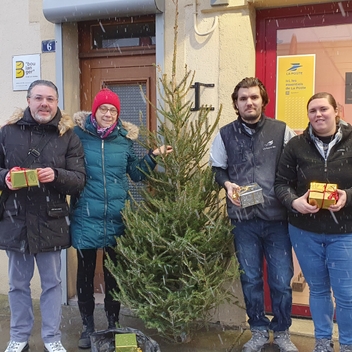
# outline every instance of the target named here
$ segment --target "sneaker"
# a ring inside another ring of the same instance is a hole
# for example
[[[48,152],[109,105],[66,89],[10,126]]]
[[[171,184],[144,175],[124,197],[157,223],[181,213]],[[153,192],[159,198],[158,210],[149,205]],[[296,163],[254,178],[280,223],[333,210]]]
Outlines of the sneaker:
[[[314,352],[334,352],[334,345],[332,340],[323,338],[324,339],[316,339],[315,347],[313,351]]]
[[[251,329],[252,335],[252,336],[250,340],[243,346],[242,352],[258,352],[262,351],[263,348],[264,350],[264,345],[268,343],[269,341],[269,334],[267,330],[257,330],[253,329],[252,331]]]
[[[46,343],[44,345],[44,352],[67,352],[65,348],[62,345],[60,341],[54,341],[56,342]]]
[[[341,345],[340,343],[340,352],[352,352],[352,345]]]
[[[288,329],[284,331],[274,332],[274,335],[273,344],[278,346],[280,352],[298,352],[298,350],[295,345],[291,342],[290,335]]]
[[[5,351],[6,352],[23,352],[28,351],[29,347],[29,346],[28,342],[19,342],[13,341],[11,340],[8,345]]]

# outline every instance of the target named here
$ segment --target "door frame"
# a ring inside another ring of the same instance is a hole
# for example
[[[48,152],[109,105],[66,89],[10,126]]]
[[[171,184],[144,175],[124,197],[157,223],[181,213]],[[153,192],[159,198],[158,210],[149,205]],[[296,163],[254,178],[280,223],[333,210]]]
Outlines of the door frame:
[[[109,20],[95,21],[78,22],[79,48],[80,86],[80,110],[91,111],[92,104],[95,94],[102,88],[111,84],[118,84],[145,83],[147,100],[146,104],[146,114],[147,128],[151,130],[157,130],[156,106],[157,98],[157,74],[156,70],[157,60],[157,56],[162,59],[159,48],[157,53],[156,47],[164,38],[157,34],[157,28],[156,29],[156,45],[145,46],[141,47],[133,47],[98,49],[92,48],[92,26],[117,24],[155,21],[158,28],[163,25],[162,16],[147,15],[149,16],[139,16],[124,18],[117,18],[113,21]],[[102,249],[98,249],[97,256],[96,269],[94,279],[94,293],[104,293],[105,289],[102,258],[103,254]],[[163,51],[163,44],[161,48]]]
[[[256,17],[256,75],[265,85],[270,98],[270,102],[265,110],[268,116],[275,116],[276,96],[276,66],[277,62],[276,47],[277,30],[318,26],[325,26],[343,24],[350,24],[352,20],[352,1],[341,1],[345,13],[341,13],[341,9],[338,3],[328,3],[313,5],[308,5],[280,8],[257,10]]]
[[[352,1],[342,1],[343,11],[338,3],[329,3],[313,5],[306,5],[282,8],[257,10],[256,15],[256,76],[262,81],[266,88],[271,101],[266,108],[266,114],[271,117],[275,117],[276,97],[276,76],[277,54],[276,50],[277,46],[277,30],[318,26],[326,26],[342,24],[350,24],[352,20]],[[272,313],[269,287],[267,283],[267,272],[265,262],[264,265],[264,292],[265,310]],[[311,313],[308,305],[302,305],[296,304],[292,306],[292,315],[302,317],[311,317]]]

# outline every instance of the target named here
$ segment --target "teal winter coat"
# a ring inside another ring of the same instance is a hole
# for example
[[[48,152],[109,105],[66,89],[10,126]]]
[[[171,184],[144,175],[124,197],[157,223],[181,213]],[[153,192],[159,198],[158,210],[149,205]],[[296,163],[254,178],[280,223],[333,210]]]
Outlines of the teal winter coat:
[[[103,139],[97,134],[96,129],[92,124],[90,118],[90,113],[82,111],[75,114],[74,119],[77,125],[74,130],[81,140],[85,152],[86,184],[78,199],[71,201],[71,223],[72,245],[77,249],[95,249],[116,245],[116,237],[124,234],[124,225],[122,220],[121,211],[124,207],[128,194],[129,183],[127,173],[134,182],[142,181],[146,176],[141,170],[147,172],[156,165],[153,159],[148,155],[141,159],[137,158],[134,152],[133,143],[138,137],[138,127],[130,123],[119,120],[115,129],[107,138]]]

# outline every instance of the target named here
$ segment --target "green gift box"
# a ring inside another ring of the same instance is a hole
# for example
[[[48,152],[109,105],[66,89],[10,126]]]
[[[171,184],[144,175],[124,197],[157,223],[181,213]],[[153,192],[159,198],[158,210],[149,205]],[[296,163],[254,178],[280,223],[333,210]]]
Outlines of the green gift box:
[[[137,352],[138,350],[136,336],[137,335],[132,333],[128,333],[126,334],[116,334],[115,337],[115,352]]]
[[[32,186],[39,186],[37,171],[36,169],[24,169],[26,170],[15,171],[11,171],[11,182],[13,187],[16,188],[20,188]]]

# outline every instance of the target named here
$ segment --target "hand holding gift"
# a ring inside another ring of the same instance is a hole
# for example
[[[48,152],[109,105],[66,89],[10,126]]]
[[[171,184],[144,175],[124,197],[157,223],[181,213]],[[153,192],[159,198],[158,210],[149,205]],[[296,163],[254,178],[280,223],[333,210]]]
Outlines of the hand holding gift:
[[[320,209],[317,205],[309,203],[309,198],[308,200],[309,194],[309,189],[305,194],[300,197],[299,197],[292,201],[291,208],[302,214],[310,214],[317,213]]]
[[[44,168],[38,168],[37,170],[38,178],[39,182],[44,183],[46,183],[54,181],[55,177],[55,172],[52,168],[48,167]]]
[[[292,208],[300,213],[305,214],[311,213],[309,214],[317,213],[321,209],[327,209],[335,213],[345,206],[347,198],[345,191],[337,189],[337,185],[333,184],[315,183],[311,183],[310,189],[303,195],[292,202]]]
[[[329,210],[333,212],[336,212],[342,209],[345,205],[347,200],[347,196],[345,191],[343,190],[337,189],[338,196],[338,200],[337,200],[336,204],[330,205]]]
[[[226,181],[224,185],[226,189],[227,193],[227,196],[233,204],[239,207],[240,207],[240,203],[239,199],[235,196],[240,188],[238,185],[229,181]]]
[[[6,176],[5,181],[9,189],[13,190],[17,190],[24,187],[34,186],[38,186],[39,184],[38,179],[37,170],[28,169],[17,167],[13,167],[8,173]]]
[[[339,197],[337,190],[337,184],[310,182],[309,199],[309,204],[317,206],[322,209],[328,209],[332,205],[336,204]]]
[[[11,169],[6,175],[5,180],[6,184],[8,188],[8,189],[12,190],[16,190],[20,189],[18,188],[13,187],[11,180]],[[14,167],[16,168],[12,168],[14,169],[18,169],[18,167]]]
[[[262,192],[262,188],[256,183],[251,183],[251,184],[243,186],[241,186],[239,190],[233,196],[240,200],[241,208],[244,208],[258,204],[264,203],[263,193]]]

